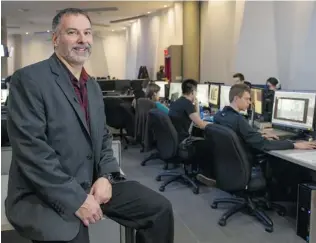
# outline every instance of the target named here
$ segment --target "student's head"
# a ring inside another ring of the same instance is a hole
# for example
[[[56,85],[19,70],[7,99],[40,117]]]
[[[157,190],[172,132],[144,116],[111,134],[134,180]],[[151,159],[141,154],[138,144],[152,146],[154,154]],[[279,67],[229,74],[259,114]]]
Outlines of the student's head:
[[[234,78],[235,83],[240,84],[238,83],[243,83],[245,79],[244,75],[241,73],[237,73],[233,75],[233,80]]]
[[[279,88],[280,90],[280,84],[277,78],[273,77],[271,77],[267,79],[266,84],[269,90],[274,91],[278,90]]]
[[[164,71],[164,66],[162,64],[159,69],[160,71]]]
[[[52,39],[54,47],[55,53],[66,61],[71,65],[78,66],[82,66],[89,57],[91,53],[91,49],[93,42],[91,23],[90,19],[87,13],[80,9],[72,8],[68,8],[60,11],[53,19],[52,24],[52,28],[53,34]]]
[[[230,103],[240,111],[244,111],[248,109],[250,104],[251,104],[251,89],[245,84],[236,84],[232,86],[229,93],[229,99]]]
[[[152,100],[153,101],[157,101],[159,100],[159,96],[160,88],[157,84],[153,83],[149,83],[147,87],[146,96],[148,98]]]
[[[196,96],[197,90],[197,88],[198,82],[192,79],[187,79],[182,82],[182,94],[192,101],[193,102]]]

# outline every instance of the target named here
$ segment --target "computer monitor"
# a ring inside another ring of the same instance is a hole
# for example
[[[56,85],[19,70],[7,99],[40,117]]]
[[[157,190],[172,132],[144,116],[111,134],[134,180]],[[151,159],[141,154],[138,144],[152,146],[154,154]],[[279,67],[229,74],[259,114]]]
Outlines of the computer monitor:
[[[208,108],[209,104],[209,101],[208,103],[209,97],[209,85],[207,84],[198,84],[197,89],[197,100],[202,104],[200,105],[207,106]]]
[[[255,114],[259,115],[263,115],[263,102],[264,96],[263,98],[264,90],[260,88],[252,88],[251,91],[251,101],[254,106],[254,108]]]
[[[210,84],[209,91],[209,103],[214,106],[218,106],[219,105],[220,89],[220,85],[218,84]]]
[[[115,80],[115,90],[118,91],[125,91],[129,88],[131,87],[131,81],[129,80]]]
[[[164,98],[165,96],[165,86],[166,82],[162,81],[155,81],[155,85],[156,84],[160,87],[160,91],[159,94],[161,98]]]
[[[316,92],[304,92],[282,91],[276,91],[275,93],[273,109],[272,118],[272,124],[275,125],[291,128],[305,130],[310,130],[314,129],[315,109],[316,96]]]
[[[99,80],[97,81],[102,91],[102,92],[107,91],[115,91],[115,81],[113,80],[105,80],[103,81]]]
[[[9,90],[7,89],[2,89],[1,92],[1,103],[5,103],[6,100],[9,94]]]
[[[172,101],[174,101],[179,98],[182,94],[182,83],[177,83],[171,82],[170,85],[169,95],[169,99]]]
[[[220,89],[220,110],[221,110],[226,106],[230,105],[229,97],[229,93],[231,88],[231,86],[222,85]]]

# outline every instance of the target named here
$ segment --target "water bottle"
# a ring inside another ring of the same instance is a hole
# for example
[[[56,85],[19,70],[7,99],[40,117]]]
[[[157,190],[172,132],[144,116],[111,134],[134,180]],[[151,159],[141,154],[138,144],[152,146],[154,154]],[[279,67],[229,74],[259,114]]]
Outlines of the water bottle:
[[[203,106],[201,105],[201,101],[199,104],[200,116],[200,118],[203,119],[204,117]]]

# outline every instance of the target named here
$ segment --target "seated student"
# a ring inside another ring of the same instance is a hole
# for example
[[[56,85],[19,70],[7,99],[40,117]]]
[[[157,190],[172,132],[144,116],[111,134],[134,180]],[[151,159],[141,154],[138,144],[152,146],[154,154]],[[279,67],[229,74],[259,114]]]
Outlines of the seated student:
[[[222,111],[217,113],[214,118],[215,123],[226,126],[232,129],[241,138],[243,142],[251,148],[259,150],[277,150],[296,149],[307,150],[316,149],[316,142],[309,142],[305,141],[292,143],[294,142],[286,140],[282,141],[277,139],[279,138],[272,134],[262,134],[256,131],[250,126],[248,122],[239,112],[245,110],[249,107],[251,96],[251,90],[247,85],[243,84],[236,84],[231,87],[229,95],[229,99],[231,103],[230,106],[226,106]]]
[[[281,89],[281,85],[278,79],[274,77],[271,77],[267,79],[266,84],[268,88],[269,91],[274,91],[279,90]]]
[[[204,130],[206,126],[209,122],[204,121],[200,118],[199,105],[198,101],[196,97],[197,93],[197,81],[192,79],[188,79],[182,82],[182,96],[171,104],[169,111],[169,116],[178,134],[179,142],[180,143],[191,135],[190,134],[189,130],[192,122],[199,128]],[[195,166],[198,166],[199,171],[203,174],[198,174],[197,176],[202,183],[212,186],[215,184],[213,172],[213,165],[209,162],[208,143],[204,140],[200,140],[193,143],[195,150],[192,160],[198,162]]]
[[[132,106],[135,110],[136,108],[136,103],[139,98],[145,98],[145,92],[141,89],[137,89],[133,91],[134,98],[132,102]]]
[[[252,85],[251,86],[251,82],[247,81],[245,81],[245,78],[243,74],[241,73],[237,73],[233,75],[233,78],[236,84],[246,84],[250,89]]]
[[[165,105],[158,101],[160,96],[159,97],[160,88],[157,84],[153,83],[149,83],[147,87],[146,93],[146,97],[155,102],[157,109],[161,110],[162,111],[167,114],[168,114],[169,110],[169,108],[165,106]]]
[[[192,79],[188,79],[182,82],[182,96],[170,105],[169,116],[178,133],[179,138],[180,142],[189,136],[189,129],[192,122],[201,129],[204,129],[208,122],[203,121],[200,117],[199,104],[196,97],[197,93],[197,81]]]

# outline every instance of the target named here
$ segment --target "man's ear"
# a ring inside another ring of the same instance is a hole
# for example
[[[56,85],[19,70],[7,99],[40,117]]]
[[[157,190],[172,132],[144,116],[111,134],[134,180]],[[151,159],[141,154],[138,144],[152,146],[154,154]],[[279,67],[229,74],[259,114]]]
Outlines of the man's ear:
[[[52,35],[52,38],[53,46],[56,47],[58,46],[58,36],[55,31]]]

